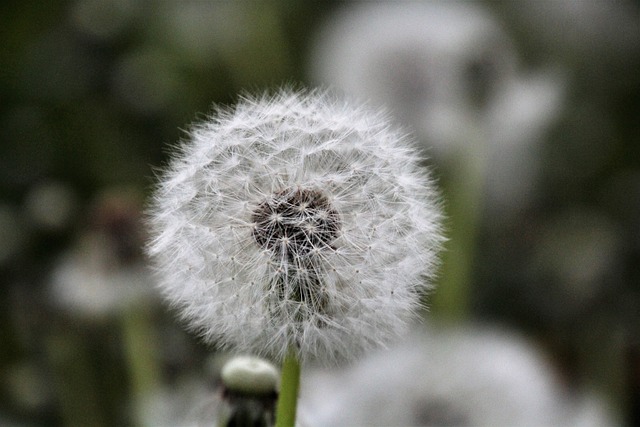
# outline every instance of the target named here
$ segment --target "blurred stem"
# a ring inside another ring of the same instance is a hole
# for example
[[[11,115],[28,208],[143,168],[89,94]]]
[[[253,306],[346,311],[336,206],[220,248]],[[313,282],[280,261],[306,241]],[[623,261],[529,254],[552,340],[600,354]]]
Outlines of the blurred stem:
[[[431,300],[432,313],[440,320],[450,323],[457,323],[466,321],[469,316],[470,304],[470,284],[477,240],[477,232],[482,206],[482,192],[484,180],[484,143],[476,137],[470,140],[465,147],[465,151],[455,158],[455,162],[449,169],[449,174],[443,181],[448,222],[448,239],[443,256],[443,264],[440,283]]]
[[[47,338],[46,342],[48,355],[51,361],[54,373],[54,381],[56,392],[61,408],[63,426],[79,426],[96,427],[108,425],[98,394],[95,375],[89,347],[90,343],[86,336],[79,335],[72,331],[56,331],[53,335]]]
[[[292,427],[295,425],[299,385],[300,379],[300,363],[296,354],[291,348],[283,361],[280,391],[277,404],[276,419],[276,427]]]
[[[141,402],[160,386],[160,371],[154,350],[154,333],[151,308],[148,304],[142,303],[140,304],[132,304],[125,308],[122,317],[123,335],[128,369],[131,382],[131,391],[136,407],[136,413],[139,413]],[[142,421],[138,419],[138,424]]]

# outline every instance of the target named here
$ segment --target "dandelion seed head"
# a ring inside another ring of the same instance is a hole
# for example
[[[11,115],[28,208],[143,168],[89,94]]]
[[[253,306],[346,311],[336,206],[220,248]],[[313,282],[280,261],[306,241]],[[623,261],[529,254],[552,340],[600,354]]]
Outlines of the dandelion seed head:
[[[163,292],[189,325],[208,341],[228,349],[281,360],[292,346],[303,361],[314,359],[326,363],[349,359],[402,333],[420,306],[420,292],[430,289],[441,241],[441,212],[433,182],[405,133],[392,127],[382,113],[369,111],[324,92],[281,90],[275,94],[242,98],[234,108],[219,108],[202,123],[194,125],[163,173],[148,212],[152,238],[147,248],[155,263]]]

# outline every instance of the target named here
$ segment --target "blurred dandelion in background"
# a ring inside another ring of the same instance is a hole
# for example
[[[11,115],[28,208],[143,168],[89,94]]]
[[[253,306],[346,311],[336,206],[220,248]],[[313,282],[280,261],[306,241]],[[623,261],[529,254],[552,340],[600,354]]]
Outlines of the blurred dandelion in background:
[[[416,133],[426,150],[445,165],[462,156],[470,157],[465,162],[480,163],[487,177],[476,177],[489,181],[483,189],[491,197],[489,206],[516,209],[529,201],[536,182],[538,157],[535,145],[555,118],[562,105],[563,81],[562,74],[553,69],[531,70],[522,67],[514,42],[497,18],[484,6],[468,2],[413,2],[409,3],[377,2],[350,5],[330,20],[317,38],[310,56],[310,73],[315,80],[390,109],[396,117]]]
[[[590,394],[566,390],[545,357],[523,338],[500,328],[486,327],[421,329],[415,331],[406,339],[387,350],[380,351],[351,367],[336,371],[318,370],[303,382],[301,412],[310,425],[325,426],[385,426],[392,425],[415,426],[486,426],[505,425],[531,426],[550,425],[577,426],[594,426],[613,425],[613,419],[605,403]]]
[[[88,228],[79,238],[74,249],[59,261],[53,273],[50,291],[53,303],[73,314],[82,314],[91,319],[117,314],[128,305],[137,305],[141,299],[151,299],[155,297],[150,270],[142,254],[142,247],[144,240],[143,230],[140,223],[142,199],[131,192],[114,190],[100,197],[92,208]]]

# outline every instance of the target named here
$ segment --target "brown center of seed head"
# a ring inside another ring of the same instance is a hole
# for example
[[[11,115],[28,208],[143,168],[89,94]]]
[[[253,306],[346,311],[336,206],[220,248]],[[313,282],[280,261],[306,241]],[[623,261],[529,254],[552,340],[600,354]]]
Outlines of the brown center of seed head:
[[[274,254],[283,256],[290,260],[309,254],[314,249],[330,248],[333,241],[338,235],[340,224],[338,212],[332,207],[328,198],[322,191],[315,189],[306,189],[297,187],[280,190],[270,198],[257,206],[252,215],[252,221],[255,225],[253,236],[256,242],[262,247],[271,250]]]

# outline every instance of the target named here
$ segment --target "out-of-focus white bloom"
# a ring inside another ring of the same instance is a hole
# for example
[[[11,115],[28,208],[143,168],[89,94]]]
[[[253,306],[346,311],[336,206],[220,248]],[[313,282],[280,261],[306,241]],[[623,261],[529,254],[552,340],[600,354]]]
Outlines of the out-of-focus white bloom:
[[[480,4],[469,2],[363,2],[345,8],[330,21],[319,35],[310,62],[310,75],[316,80],[377,104],[385,105],[404,122],[416,130],[420,139],[441,159],[446,161],[463,153],[486,164],[490,204],[503,209],[518,206],[529,197],[534,188],[537,169],[535,143],[556,117],[562,103],[563,79],[558,72],[547,70],[537,73],[524,73],[519,70],[518,55],[512,41],[492,14]]]
[[[60,259],[53,270],[49,290],[53,302],[61,308],[68,309],[71,313],[89,318],[99,318],[113,314],[137,302],[143,297],[152,297],[152,274],[144,261],[142,250],[144,234],[141,229],[139,198],[132,198],[131,194],[118,192],[103,195],[97,202],[90,216],[91,227],[83,233],[74,247]]]
[[[490,14],[480,6],[465,2],[367,2],[346,7],[329,22],[319,36],[311,59],[310,74],[322,83],[333,85],[346,92],[387,106],[405,122],[411,124],[425,142],[442,154],[453,151],[467,141],[469,134],[476,131],[478,119],[494,104],[497,95],[502,92],[506,81],[513,78],[516,66],[515,52],[510,40]]]
[[[552,370],[543,357],[524,340],[503,331],[489,329],[445,330],[411,334],[408,340],[399,346],[370,356],[352,367],[342,371],[323,371],[307,376],[302,382],[300,412],[311,426],[516,426],[590,425],[589,420],[609,420],[606,411],[596,408],[590,412],[576,405],[556,380]]]
[[[200,379],[184,379],[171,387],[158,388],[140,402],[136,408],[137,412],[137,417],[144,425],[158,427],[193,427],[216,426],[221,404],[220,395],[212,384],[207,384]]]
[[[74,313],[88,317],[102,317],[118,311],[148,292],[149,287],[152,286],[151,274],[144,264],[139,263],[126,266],[115,266],[110,263],[112,254],[109,248],[105,248],[103,237],[97,234],[87,234],[70,253],[66,254],[59,262],[54,271],[50,290],[55,303],[59,306],[67,309]]]
[[[420,291],[430,288],[428,279],[433,276],[437,250],[441,244],[440,213],[433,185],[404,134],[391,128],[385,116],[359,108],[317,91],[296,93],[283,89],[273,96],[243,98],[234,109],[218,109],[213,116],[192,128],[188,140],[175,155],[160,182],[150,212],[152,235],[149,248],[161,277],[161,288],[189,325],[210,342],[242,352],[282,359],[288,348],[295,348],[302,360],[317,358],[324,362],[351,357],[368,348],[378,346],[403,331],[419,305]]]

